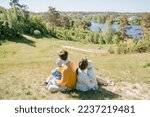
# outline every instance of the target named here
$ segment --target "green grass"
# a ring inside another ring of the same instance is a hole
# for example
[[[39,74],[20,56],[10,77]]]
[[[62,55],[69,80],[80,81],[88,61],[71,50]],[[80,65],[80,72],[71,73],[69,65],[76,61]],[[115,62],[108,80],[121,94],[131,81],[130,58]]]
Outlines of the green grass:
[[[97,99],[150,99],[150,95],[149,91],[150,85],[150,69],[149,65],[150,61],[150,53],[130,54],[122,55],[105,53],[103,54],[97,54],[82,52],[70,49],[65,49],[69,51],[69,60],[73,61],[77,66],[77,64],[81,57],[85,57],[93,60],[95,67],[95,71],[97,75],[103,78],[107,79],[111,79],[116,82],[116,86],[112,87],[108,86],[109,87],[101,87],[100,92],[90,91],[85,93],[76,91],[66,92],[60,92],[52,93],[45,90],[43,84],[49,75],[51,70],[56,67],[55,61],[58,57],[57,53],[62,49],[62,46],[72,46],[80,48],[89,49],[99,50],[99,48],[104,49],[109,48],[109,45],[103,46],[91,44],[86,44],[78,42],[69,41],[65,41],[52,38],[38,39],[33,38],[29,36],[23,36],[25,37],[18,41],[14,41],[8,40],[10,41],[1,42],[0,49],[0,99],[66,99]]]

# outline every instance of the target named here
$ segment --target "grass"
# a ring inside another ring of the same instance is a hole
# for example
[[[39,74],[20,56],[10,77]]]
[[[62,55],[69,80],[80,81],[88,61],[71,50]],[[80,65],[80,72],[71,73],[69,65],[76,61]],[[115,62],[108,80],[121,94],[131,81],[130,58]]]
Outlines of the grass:
[[[53,38],[37,39],[29,36],[25,36],[18,41],[13,41],[9,40],[1,43],[0,48],[0,99],[62,99],[66,100],[69,99],[96,99],[94,100],[105,99],[150,99],[150,94],[149,90],[150,86],[150,69],[149,65],[150,61],[150,53],[130,54],[121,55],[105,53],[101,54],[97,54],[82,52],[71,49],[65,49],[69,51],[69,60],[72,60],[76,65],[81,57],[86,57],[93,60],[95,67],[95,71],[97,75],[106,79],[110,79],[115,80],[116,86],[112,87],[108,86],[109,87],[101,87],[99,92],[92,91],[86,92],[70,91],[72,92],[60,92],[52,93],[45,90],[43,84],[46,79],[49,75],[51,70],[56,67],[55,61],[58,57],[57,52],[64,48],[61,46],[72,46],[80,48],[88,49],[92,49],[99,50],[99,48],[104,49],[109,48],[108,45],[104,46],[97,45],[91,44],[86,44],[78,42],[67,41],[59,40]]]

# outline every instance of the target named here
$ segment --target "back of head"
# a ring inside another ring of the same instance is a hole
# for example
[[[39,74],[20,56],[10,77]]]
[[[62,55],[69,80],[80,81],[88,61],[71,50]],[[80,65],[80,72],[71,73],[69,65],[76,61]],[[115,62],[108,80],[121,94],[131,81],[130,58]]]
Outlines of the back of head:
[[[68,58],[68,52],[64,50],[63,50],[59,52],[59,55],[60,59],[66,61]]]
[[[88,63],[87,59],[83,58],[79,61],[78,67],[76,71],[77,76],[78,74],[78,69],[85,70],[87,68],[88,64]]]
[[[82,69],[80,70],[85,70],[87,68],[88,64],[88,63],[87,59],[83,58],[82,58],[79,63],[78,66],[78,68]]]

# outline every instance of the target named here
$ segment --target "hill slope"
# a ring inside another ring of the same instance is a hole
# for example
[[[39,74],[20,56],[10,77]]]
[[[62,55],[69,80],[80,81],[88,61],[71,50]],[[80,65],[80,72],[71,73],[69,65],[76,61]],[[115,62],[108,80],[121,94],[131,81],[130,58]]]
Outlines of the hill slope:
[[[87,44],[76,42],[72,42],[59,40],[51,38],[49,39],[35,39],[26,35],[24,41],[7,41],[0,46],[0,99],[150,99],[150,91],[149,93],[150,85],[150,65],[149,67],[150,59],[150,53],[136,54],[130,54],[122,55],[112,54],[108,54],[104,48],[105,53],[96,53],[81,51],[80,50],[84,50],[88,49],[92,50],[99,51],[99,45]],[[43,84],[50,73],[51,70],[56,67],[55,64],[55,60],[58,58],[57,53],[59,50],[64,49],[63,46],[75,47],[76,49],[68,48],[64,48],[69,51],[69,59],[77,64],[81,57],[85,57],[93,60],[95,67],[95,71],[97,75],[106,79],[110,79],[115,80],[116,84],[114,87],[109,86],[107,87],[101,87],[100,92],[89,91],[84,93],[82,92],[74,91],[62,93],[62,92],[51,93],[45,90]]]

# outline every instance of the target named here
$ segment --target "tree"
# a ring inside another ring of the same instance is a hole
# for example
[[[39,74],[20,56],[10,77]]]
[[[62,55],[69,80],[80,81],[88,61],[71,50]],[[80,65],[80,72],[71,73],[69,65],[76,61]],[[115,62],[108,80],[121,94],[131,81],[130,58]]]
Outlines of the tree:
[[[141,16],[142,18],[142,20],[141,27],[144,33],[144,35],[147,35],[150,31],[150,14],[146,13]]]
[[[43,18],[46,22],[52,26],[58,27],[69,28],[70,26],[70,21],[68,17],[66,16],[61,15],[56,9],[50,6],[48,12],[44,14],[44,18]]]
[[[19,2],[19,0],[10,0],[9,4],[10,4],[11,7],[17,7],[23,10],[26,10],[28,8],[27,5],[23,4],[21,5]]]
[[[47,13],[46,12],[46,17],[45,18],[47,23],[48,21],[51,25],[56,26],[60,26],[60,20],[59,22],[60,16],[60,15],[58,11],[56,11],[56,9],[52,7],[49,7],[49,9]]]
[[[0,27],[0,31],[1,37],[7,37],[5,36],[10,37],[14,37],[20,33],[22,32],[21,21],[21,14],[19,10],[15,7],[12,8],[8,10],[0,10],[1,11],[0,16],[0,25],[1,23]]]
[[[123,17],[121,17],[120,20],[120,31],[122,40],[124,41],[126,36],[126,26],[128,23],[127,17],[125,16]]]
[[[91,22],[90,21],[80,20],[76,20],[74,24],[74,27],[76,28],[85,29],[89,29],[87,28],[91,26]]]
[[[9,4],[10,4],[11,7],[18,6],[20,6],[19,1],[20,0],[10,0]]]
[[[69,17],[63,16],[61,16],[60,19],[60,26],[66,28],[70,27],[70,22],[68,18]]]

